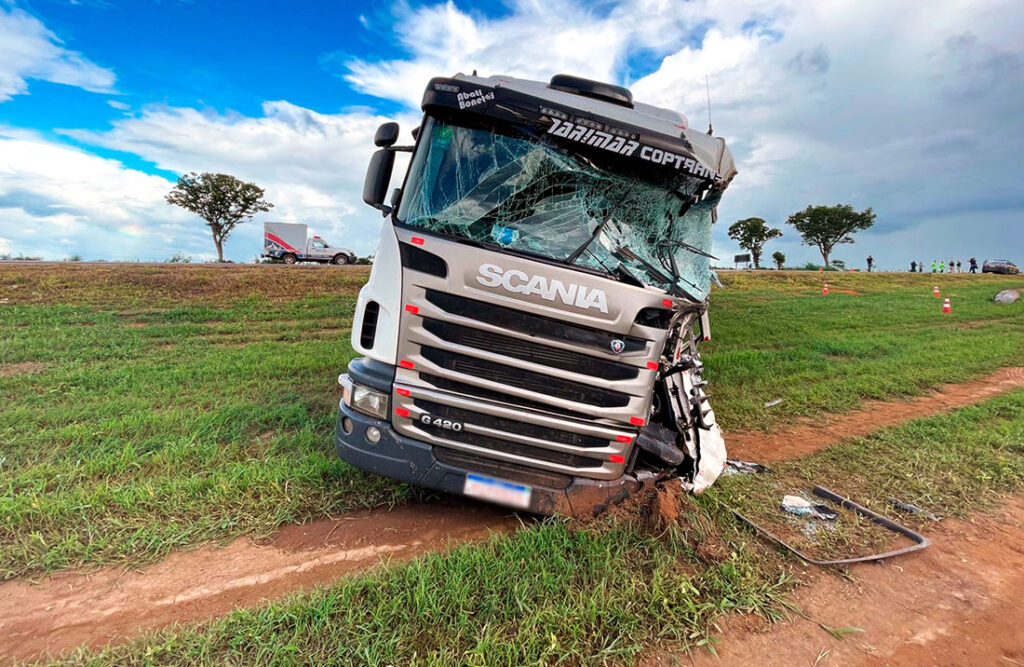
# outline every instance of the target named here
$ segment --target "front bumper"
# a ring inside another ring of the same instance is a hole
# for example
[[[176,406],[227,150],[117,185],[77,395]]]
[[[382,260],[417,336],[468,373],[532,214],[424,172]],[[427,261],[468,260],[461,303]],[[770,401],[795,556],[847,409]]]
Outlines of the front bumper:
[[[396,433],[388,421],[373,418],[354,411],[340,401],[340,407],[335,432],[335,448],[338,456],[352,465],[365,471],[417,485],[463,496],[466,476],[477,471],[453,466],[435,459],[432,445]],[[599,480],[575,477],[564,490],[529,484],[532,490],[528,511],[538,514],[589,517],[597,516],[610,506],[617,504],[640,488],[642,482],[632,475],[626,474],[614,480]],[[370,443],[366,437],[366,429],[373,426],[382,433],[378,442]],[[346,418],[352,421],[352,432],[346,434],[341,421]]]

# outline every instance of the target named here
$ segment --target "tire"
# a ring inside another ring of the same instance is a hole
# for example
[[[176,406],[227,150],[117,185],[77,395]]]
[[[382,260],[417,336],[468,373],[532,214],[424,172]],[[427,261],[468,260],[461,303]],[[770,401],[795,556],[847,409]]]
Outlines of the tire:
[[[349,263],[349,257],[344,254],[339,254],[334,256],[331,262],[336,265],[345,265]]]
[[[282,262],[288,265],[294,265],[297,261],[297,257],[293,254],[289,253],[282,256]]]

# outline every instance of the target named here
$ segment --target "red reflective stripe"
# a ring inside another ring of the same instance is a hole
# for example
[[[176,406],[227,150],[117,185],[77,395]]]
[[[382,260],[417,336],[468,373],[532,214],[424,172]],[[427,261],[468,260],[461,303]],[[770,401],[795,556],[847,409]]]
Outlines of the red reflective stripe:
[[[630,423],[637,426],[643,426],[645,423],[645,419],[638,417],[631,417],[629,420]]]
[[[399,362],[399,366],[403,368],[409,369],[413,369],[415,364],[411,361],[407,360],[400,360]]]
[[[411,240],[411,243],[418,245],[423,245],[425,241],[422,237],[413,236],[410,240]]]
[[[406,304],[405,306],[405,310],[413,314],[417,314],[419,313],[419,309],[417,306],[410,304]]]
[[[298,252],[294,247],[284,241],[274,234],[270,232],[265,233],[266,238],[280,245],[284,248],[291,251]]]
[[[396,388],[396,393],[401,396],[408,397],[409,397],[411,393],[409,389],[401,388]]]
[[[620,464],[625,462],[625,458],[620,455],[613,454],[609,456],[609,462],[616,463]]]
[[[411,414],[409,410],[404,408],[396,408],[394,413],[398,416],[408,418]]]
[[[648,361],[646,364],[647,368],[651,370],[658,370],[659,368],[659,363],[655,361]]]
[[[632,441],[632,437],[627,435],[617,435],[615,439],[619,442],[625,443],[629,443]]]
[[[673,301],[670,299],[665,298],[661,302],[662,306],[666,308],[671,308],[673,305]]]

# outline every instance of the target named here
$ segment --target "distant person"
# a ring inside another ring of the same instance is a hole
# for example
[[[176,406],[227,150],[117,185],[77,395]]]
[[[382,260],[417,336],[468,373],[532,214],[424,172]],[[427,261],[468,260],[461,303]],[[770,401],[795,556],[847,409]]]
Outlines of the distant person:
[[[931,271],[933,274],[937,272],[938,268],[938,264],[934,259],[931,266]]]
[[[962,273],[962,262],[958,260],[956,263],[957,271],[957,273]]]
[[[978,265],[976,258],[972,257],[969,261],[969,271],[972,275],[977,273]]]
[[[940,261],[939,266],[939,272],[940,274],[944,274],[946,266],[946,265],[944,261]]]
[[[874,265],[874,261],[873,256],[869,255],[866,259],[868,273],[872,271]]]
[[[951,260],[949,263],[949,269],[951,274],[954,273],[955,265],[955,260]]]
[[[912,273],[916,273],[917,271],[917,263],[916,261],[912,261],[910,265],[910,272]]]

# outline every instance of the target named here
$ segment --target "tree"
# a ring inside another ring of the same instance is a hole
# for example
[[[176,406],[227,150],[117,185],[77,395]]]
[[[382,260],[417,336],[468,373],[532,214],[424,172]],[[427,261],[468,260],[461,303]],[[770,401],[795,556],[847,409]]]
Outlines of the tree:
[[[839,271],[843,271],[846,269],[846,265],[844,261],[840,259],[836,259],[831,261],[831,266]]]
[[[760,259],[764,244],[768,241],[782,236],[781,229],[769,228],[764,220],[760,218],[752,217],[735,222],[728,228],[728,236],[738,243],[740,247],[750,251],[756,268],[760,268]]]
[[[167,203],[179,206],[201,217],[210,228],[218,255],[218,261],[223,262],[223,244],[237,224],[249,220],[257,213],[269,211],[274,205],[263,199],[264,190],[252,183],[244,182],[230,175],[207,173],[197,174],[193,172],[180,177],[176,185],[166,197]]]
[[[819,247],[825,267],[830,266],[829,256],[836,245],[854,243],[851,234],[857,231],[865,230],[874,225],[876,215],[870,207],[860,212],[855,211],[850,204],[832,206],[812,205],[803,210],[789,216],[788,221],[801,234],[804,244]]]
[[[772,256],[773,262],[775,263],[777,270],[782,270],[784,264],[786,260],[786,256],[780,251],[775,251]]]

